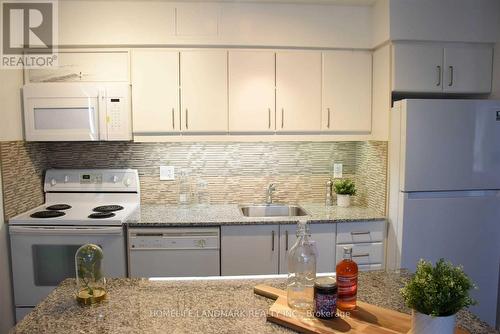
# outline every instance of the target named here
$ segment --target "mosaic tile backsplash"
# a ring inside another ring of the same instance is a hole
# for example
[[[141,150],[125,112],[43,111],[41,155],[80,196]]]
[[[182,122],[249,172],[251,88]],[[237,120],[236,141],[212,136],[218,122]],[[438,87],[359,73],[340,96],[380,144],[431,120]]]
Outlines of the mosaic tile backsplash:
[[[0,160],[2,164],[5,215],[6,219],[43,203],[43,174],[47,168],[135,168],[139,170],[142,202],[176,204],[178,196],[178,181],[159,181],[159,165],[175,166],[177,177],[181,169],[187,170],[194,194],[199,180],[203,180],[207,183],[210,203],[262,203],[265,199],[265,189],[270,182],[278,186],[274,197],[276,202],[296,203],[301,202],[324,202],[325,183],[331,175],[332,166],[334,162],[343,164],[344,177],[352,178],[357,183],[358,191],[353,204],[372,207],[381,213],[385,212],[386,200],[387,142],[258,142],[244,143],[240,142],[168,143],[90,142],[80,142],[32,143],[17,141],[0,143]]]

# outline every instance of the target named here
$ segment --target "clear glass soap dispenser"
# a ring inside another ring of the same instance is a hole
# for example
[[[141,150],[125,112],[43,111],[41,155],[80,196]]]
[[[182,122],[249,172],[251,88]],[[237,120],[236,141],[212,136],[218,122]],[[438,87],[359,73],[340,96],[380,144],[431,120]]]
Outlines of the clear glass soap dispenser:
[[[297,226],[297,240],[288,252],[288,265],[287,298],[288,304],[292,309],[303,310],[312,310],[314,293],[314,285],[316,277],[316,270],[317,252],[315,243],[310,237],[309,227],[306,222],[299,222]]]

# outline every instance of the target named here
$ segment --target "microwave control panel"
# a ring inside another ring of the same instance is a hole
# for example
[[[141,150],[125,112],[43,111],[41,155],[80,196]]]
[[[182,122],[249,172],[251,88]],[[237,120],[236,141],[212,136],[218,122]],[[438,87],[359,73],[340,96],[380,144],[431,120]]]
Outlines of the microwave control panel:
[[[126,97],[107,97],[106,110],[107,140],[131,140],[131,114],[129,102]]]

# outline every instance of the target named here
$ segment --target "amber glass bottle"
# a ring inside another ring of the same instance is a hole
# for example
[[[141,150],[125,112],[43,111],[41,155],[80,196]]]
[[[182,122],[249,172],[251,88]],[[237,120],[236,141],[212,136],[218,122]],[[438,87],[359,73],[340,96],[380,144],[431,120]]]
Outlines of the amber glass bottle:
[[[358,280],[358,266],[352,259],[352,247],[343,247],[343,260],[338,263],[336,267],[338,294],[337,306],[340,310],[347,311],[354,310],[356,307],[357,290]]]

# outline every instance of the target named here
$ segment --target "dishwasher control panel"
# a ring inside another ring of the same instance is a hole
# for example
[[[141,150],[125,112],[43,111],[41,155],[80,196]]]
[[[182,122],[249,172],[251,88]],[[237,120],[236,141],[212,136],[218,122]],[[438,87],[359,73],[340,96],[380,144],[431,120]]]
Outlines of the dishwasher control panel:
[[[219,249],[219,228],[216,227],[212,228],[134,228],[129,230],[129,250],[135,250],[170,249],[174,250],[185,249]]]

